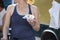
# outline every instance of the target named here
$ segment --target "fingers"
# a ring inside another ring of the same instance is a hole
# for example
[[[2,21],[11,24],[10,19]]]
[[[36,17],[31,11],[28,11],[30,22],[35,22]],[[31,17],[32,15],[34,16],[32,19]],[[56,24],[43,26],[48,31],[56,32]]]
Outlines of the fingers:
[[[30,24],[33,26],[34,26],[36,22],[35,23],[35,19],[33,20],[29,19],[27,20],[29,23]]]

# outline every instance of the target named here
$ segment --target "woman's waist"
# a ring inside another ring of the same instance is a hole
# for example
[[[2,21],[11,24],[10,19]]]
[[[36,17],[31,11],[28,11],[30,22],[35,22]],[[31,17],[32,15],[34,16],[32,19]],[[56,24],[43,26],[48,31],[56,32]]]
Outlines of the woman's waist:
[[[11,35],[14,37],[22,37],[20,38],[27,37],[34,36],[34,33],[31,31],[24,31],[20,32],[16,31],[18,32],[11,32]]]
[[[11,30],[11,31],[16,32],[17,32],[20,31],[18,32],[25,31],[31,31],[32,29],[32,27],[30,26],[20,26],[16,25],[18,26],[10,26]]]
[[[17,26],[22,26],[25,25],[23,26],[31,25],[27,22],[15,22],[17,23],[13,22],[11,23],[10,24],[10,25]]]
[[[24,25],[26,24],[16,24],[8,26],[11,28],[30,28],[33,27],[29,24]]]
[[[10,38],[12,37],[13,38],[18,38],[23,39],[30,38],[34,38],[35,40],[35,35],[31,35],[27,36],[28,35],[25,36],[21,35],[23,36],[19,35],[20,36],[13,35],[15,36],[11,35]]]

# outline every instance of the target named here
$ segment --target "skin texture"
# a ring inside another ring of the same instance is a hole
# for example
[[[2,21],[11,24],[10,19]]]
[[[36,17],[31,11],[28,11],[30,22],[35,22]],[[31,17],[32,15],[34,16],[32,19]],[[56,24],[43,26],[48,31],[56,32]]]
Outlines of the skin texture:
[[[4,40],[7,40],[8,28],[9,30],[10,19],[13,14],[13,11],[15,6],[13,5],[9,5],[11,6],[8,6],[6,13],[5,21],[3,29],[3,38],[0,39]],[[36,16],[35,17],[35,19],[33,20],[29,20],[31,19],[27,20],[32,26],[32,27],[35,31],[39,31],[40,27],[39,22],[39,16],[37,7],[33,5],[31,5],[32,15]],[[17,6],[17,11],[19,15],[25,15],[26,12],[28,14],[29,10],[28,12],[29,9],[28,8],[28,3],[24,0],[15,0],[16,3],[18,3]],[[35,25],[34,26],[31,24],[35,23]],[[32,23],[32,21],[33,21],[33,22]]]

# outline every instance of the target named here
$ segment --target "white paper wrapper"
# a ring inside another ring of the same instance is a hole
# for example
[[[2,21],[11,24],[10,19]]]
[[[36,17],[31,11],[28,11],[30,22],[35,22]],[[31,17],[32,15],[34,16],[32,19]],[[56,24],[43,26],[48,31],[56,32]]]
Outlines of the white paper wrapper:
[[[29,19],[33,20],[35,18],[34,15],[33,15],[28,14],[24,16],[23,19]]]

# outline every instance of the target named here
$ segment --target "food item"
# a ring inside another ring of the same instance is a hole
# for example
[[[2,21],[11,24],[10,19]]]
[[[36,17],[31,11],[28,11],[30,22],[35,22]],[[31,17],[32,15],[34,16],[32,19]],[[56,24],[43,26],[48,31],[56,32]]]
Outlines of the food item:
[[[23,19],[29,19],[33,20],[35,18],[34,15],[28,14],[24,16]]]

